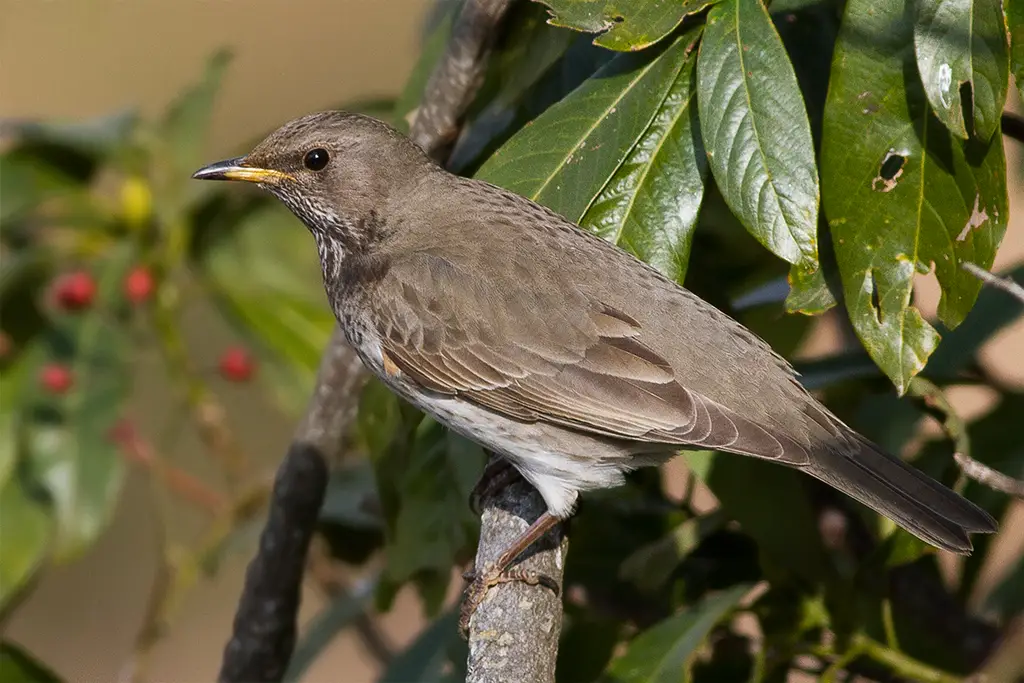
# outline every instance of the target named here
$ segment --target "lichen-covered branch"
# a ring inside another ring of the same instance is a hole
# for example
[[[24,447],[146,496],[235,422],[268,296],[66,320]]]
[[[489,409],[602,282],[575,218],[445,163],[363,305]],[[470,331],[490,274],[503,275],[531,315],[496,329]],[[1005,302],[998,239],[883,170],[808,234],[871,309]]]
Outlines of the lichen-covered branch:
[[[369,376],[337,327],[321,360],[314,393],[277,475],[266,524],[260,538],[259,550],[247,569],[245,583],[218,679],[219,683],[279,682],[285,673],[295,642],[299,595],[305,560],[327,484],[329,465],[341,460],[345,433],[356,412],[361,388]],[[510,0],[467,0],[453,31],[451,43],[429,82],[411,131],[412,138],[439,161],[445,160],[457,135],[460,121],[479,86],[494,31],[510,4]]]
[[[493,683],[513,681],[536,683],[553,683],[563,613],[561,591],[567,542],[557,529],[557,539],[546,537],[526,552],[517,567],[532,571],[549,579],[559,587],[559,594],[544,585],[531,585],[518,581],[500,584],[492,588],[474,613],[470,626],[467,683]],[[548,508],[543,500],[530,484],[518,477],[515,482],[481,501],[483,510],[481,536],[475,565],[482,569],[490,564]]]

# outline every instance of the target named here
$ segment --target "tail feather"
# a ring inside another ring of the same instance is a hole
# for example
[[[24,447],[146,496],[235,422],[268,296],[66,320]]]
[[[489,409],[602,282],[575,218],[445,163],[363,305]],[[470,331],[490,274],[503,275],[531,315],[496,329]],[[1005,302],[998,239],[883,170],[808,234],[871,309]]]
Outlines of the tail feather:
[[[857,452],[842,454],[831,450],[807,468],[807,472],[895,522],[909,532],[937,547],[961,554],[970,554],[972,548],[969,533],[990,533],[997,530],[997,523],[987,512],[901,460],[885,453],[859,435],[854,442]]]

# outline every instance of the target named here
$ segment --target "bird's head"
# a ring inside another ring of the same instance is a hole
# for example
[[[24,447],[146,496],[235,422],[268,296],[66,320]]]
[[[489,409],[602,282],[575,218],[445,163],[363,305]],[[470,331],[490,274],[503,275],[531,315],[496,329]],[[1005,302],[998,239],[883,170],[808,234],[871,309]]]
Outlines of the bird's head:
[[[310,228],[319,242],[325,238],[346,251],[359,249],[375,236],[367,233],[379,228],[380,215],[389,202],[402,195],[426,173],[435,168],[420,148],[389,126],[371,117],[337,111],[329,111],[309,115],[289,122],[272,133],[246,155],[211,164],[195,172],[193,178],[207,180],[230,180],[252,182],[275,195]]]

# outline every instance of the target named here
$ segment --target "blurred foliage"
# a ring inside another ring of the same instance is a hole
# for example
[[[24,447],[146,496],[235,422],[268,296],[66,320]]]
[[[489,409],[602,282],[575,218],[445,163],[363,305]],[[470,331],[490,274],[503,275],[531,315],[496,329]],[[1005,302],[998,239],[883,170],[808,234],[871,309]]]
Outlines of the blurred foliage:
[[[990,269],[1008,222],[1006,166],[999,126],[1012,72],[1020,85],[1024,30],[1019,0],[913,3],[909,0],[686,0],[545,0],[515,4],[453,154],[452,167],[531,197],[620,246],[721,307],[791,357],[824,312],[846,317],[861,344],[799,366],[802,381],[851,424],[1004,519],[1012,506],[1005,495],[956,478],[954,447],[1009,476],[1024,476],[1024,439],[1018,428],[1024,394],[989,378],[977,358],[979,347],[1020,317],[1022,305],[962,270],[965,260]],[[210,531],[184,559],[167,560],[172,579],[157,596],[157,622],[166,626],[178,597],[228,550],[250,547],[268,490],[248,469],[224,421],[218,396],[182,340],[181,311],[196,299],[213,305],[253,354],[260,389],[297,418],[333,325],[311,240],[286,210],[267,196],[188,179],[203,159],[204,133],[231,56],[219,52],[202,77],[154,121],[125,112],[91,122],[5,122],[0,178],[0,616],[7,617],[46,567],[80,558],[104,531],[118,502],[127,463],[144,466],[164,487],[210,513]],[[587,598],[568,604],[558,665],[560,681],[780,681],[795,669],[831,680],[841,668],[874,677],[951,682],[975,669],[1001,630],[1024,611],[1024,564],[1019,561],[979,603],[976,584],[997,543],[982,536],[952,583],[938,581],[938,556],[929,548],[807,476],[752,459],[699,451],[685,457],[721,505],[710,513],[666,495],[659,470],[633,472],[624,487],[587,496],[572,526],[566,588]],[[479,526],[466,501],[484,463],[484,453],[371,382],[363,394],[349,461],[333,475],[318,529],[333,559],[366,572],[354,589],[342,592],[305,631],[288,678],[295,681],[337,633],[352,626],[372,603],[387,611],[402,586],[415,586],[433,622],[386,666],[381,681],[459,681],[464,677],[465,650],[446,599],[454,570],[472,559]],[[225,471],[225,486],[208,486],[162,458],[130,427],[132,359],[147,347],[161,350],[174,391]],[[407,129],[461,4],[442,3],[406,88],[393,100],[346,105]],[[945,414],[946,439],[917,439],[942,390],[964,384],[988,386],[997,396],[992,408],[956,433],[957,417]],[[0,644],[0,680],[52,681],[58,677],[14,644]],[[943,292],[937,321],[926,321],[914,305],[914,278],[933,271]],[[62,293],[60,275],[85,272],[95,291]],[[152,291],[141,295],[126,285],[129,272],[140,268],[152,279]],[[757,621],[759,638],[735,626],[737,613]]]

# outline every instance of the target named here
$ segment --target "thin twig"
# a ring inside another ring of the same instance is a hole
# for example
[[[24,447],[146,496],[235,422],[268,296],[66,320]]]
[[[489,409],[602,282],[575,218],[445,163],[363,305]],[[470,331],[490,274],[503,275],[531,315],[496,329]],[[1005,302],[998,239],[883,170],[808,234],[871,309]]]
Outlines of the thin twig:
[[[995,470],[963,453],[955,453],[953,457],[964,476],[992,489],[1020,499],[1024,499],[1024,481],[1018,480]]]
[[[198,478],[168,463],[158,455],[152,445],[144,440],[130,423],[124,422],[114,428],[111,437],[119,447],[125,458],[144,467],[159,479],[169,491],[214,515],[221,513],[228,504],[227,499],[219,492],[211,488]]]
[[[971,262],[964,262],[961,267],[987,284],[1002,290],[1008,293],[1022,303],[1024,303],[1024,288],[1009,277],[999,277]]]

